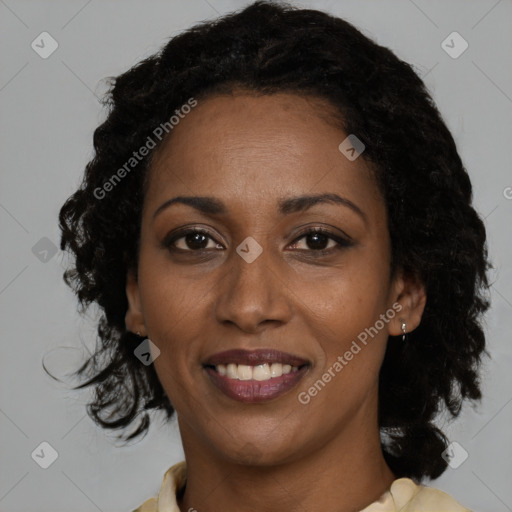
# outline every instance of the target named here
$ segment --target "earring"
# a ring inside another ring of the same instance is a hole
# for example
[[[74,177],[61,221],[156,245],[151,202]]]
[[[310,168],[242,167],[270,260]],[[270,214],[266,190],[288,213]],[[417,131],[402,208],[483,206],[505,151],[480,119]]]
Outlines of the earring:
[[[401,329],[403,334],[402,335],[402,342],[405,342],[407,338],[406,328],[406,324],[403,320],[401,323]]]

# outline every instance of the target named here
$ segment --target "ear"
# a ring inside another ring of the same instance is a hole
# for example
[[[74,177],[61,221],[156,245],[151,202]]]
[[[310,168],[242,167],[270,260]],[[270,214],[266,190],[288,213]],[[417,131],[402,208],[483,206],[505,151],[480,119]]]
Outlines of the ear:
[[[408,333],[417,328],[421,321],[426,302],[426,295],[425,286],[417,276],[406,274],[401,270],[398,270],[393,280],[391,302],[393,309],[398,312],[390,321],[388,325],[388,333],[393,336],[403,335],[402,323],[406,323],[405,330]]]
[[[126,287],[126,294],[128,302],[128,308],[125,317],[125,323],[127,330],[128,330],[134,333],[139,333],[142,337],[147,335],[144,321],[144,317],[141,304],[139,288],[138,282],[136,276],[135,270],[132,269],[127,272]]]

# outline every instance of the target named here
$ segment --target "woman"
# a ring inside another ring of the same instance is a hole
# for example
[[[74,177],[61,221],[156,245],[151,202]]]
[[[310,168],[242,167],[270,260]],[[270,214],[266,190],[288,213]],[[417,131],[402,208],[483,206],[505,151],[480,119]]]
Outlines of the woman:
[[[455,417],[465,399],[479,399],[478,366],[486,344],[480,318],[488,307],[486,271],[488,267],[484,224],[471,206],[471,185],[452,138],[418,75],[390,51],[373,43],[347,22],[320,12],[258,1],[238,13],[193,28],[170,40],[162,50],[113,80],[108,118],[94,133],[95,158],[88,164],[82,185],[61,209],[62,248],[74,253],[75,265],[64,274],[84,307],[95,302],[102,310],[97,353],[77,371],[96,392],[88,412],[102,426],[113,430],[135,425],[127,440],[147,432],[150,409],[163,410],[169,419],[176,410],[186,460],[167,471],[158,497],[148,499],[137,511],[323,510],[342,511],[467,511],[444,492],[420,485],[424,478],[435,478],[445,471],[447,439],[433,422],[442,405]]]

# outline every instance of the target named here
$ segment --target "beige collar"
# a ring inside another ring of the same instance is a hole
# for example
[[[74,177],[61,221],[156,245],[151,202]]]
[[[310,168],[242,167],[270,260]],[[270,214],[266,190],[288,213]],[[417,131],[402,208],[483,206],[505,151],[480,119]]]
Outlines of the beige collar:
[[[417,484],[408,478],[400,478],[393,482],[389,490],[382,495],[380,499],[372,503],[360,512],[433,512],[471,512],[465,508],[443,491]],[[174,465],[167,470],[164,476],[160,491],[157,497],[149,499],[133,512],[180,512],[176,498],[177,491],[182,490],[186,482],[186,462],[182,461]]]

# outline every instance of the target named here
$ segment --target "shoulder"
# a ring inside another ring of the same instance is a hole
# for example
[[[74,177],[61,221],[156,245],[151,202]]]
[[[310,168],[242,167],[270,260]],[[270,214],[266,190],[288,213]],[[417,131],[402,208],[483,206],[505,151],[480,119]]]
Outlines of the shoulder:
[[[434,488],[417,484],[409,478],[401,478],[394,481],[388,491],[377,501],[365,508],[362,512],[471,512],[446,493]],[[186,482],[186,463],[183,461],[167,469],[158,496],[147,500],[132,512],[180,512],[176,500],[176,493],[183,488]]]
[[[176,500],[176,493],[185,485],[186,479],[186,467],[185,460],[174,465],[167,470],[164,476],[159,493],[157,497],[153,497],[147,500],[140,506],[131,512],[158,512],[162,511],[169,512],[180,512]]]
[[[401,478],[394,481],[391,486],[389,492],[393,499],[396,509],[405,512],[471,512],[445,492],[431,487],[417,484],[409,478]]]

